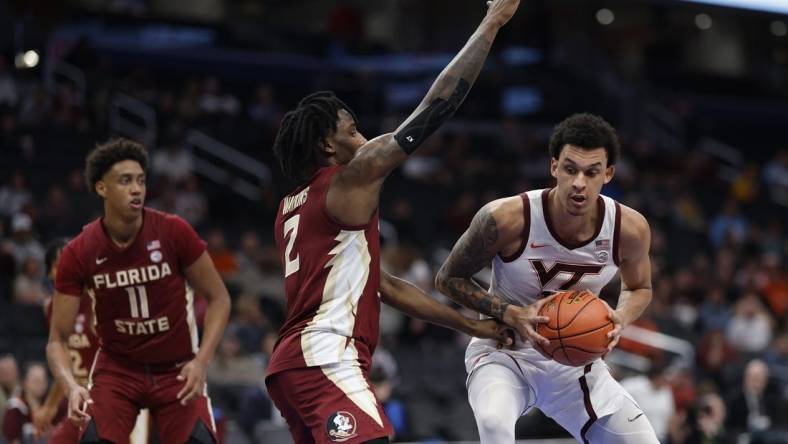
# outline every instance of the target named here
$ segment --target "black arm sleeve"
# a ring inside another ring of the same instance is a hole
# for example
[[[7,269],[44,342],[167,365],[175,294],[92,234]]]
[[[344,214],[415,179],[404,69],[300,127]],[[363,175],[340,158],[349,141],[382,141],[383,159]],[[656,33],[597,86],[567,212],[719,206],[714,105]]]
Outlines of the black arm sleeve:
[[[394,137],[402,149],[408,154],[412,153],[431,135],[446,121],[453,115],[466,96],[470,88],[470,84],[463,79],[459,79],[458,83],[448,100],[442,98],[438,98],[432,101],[429,106],[412,119],[403,129],[396,133]]]

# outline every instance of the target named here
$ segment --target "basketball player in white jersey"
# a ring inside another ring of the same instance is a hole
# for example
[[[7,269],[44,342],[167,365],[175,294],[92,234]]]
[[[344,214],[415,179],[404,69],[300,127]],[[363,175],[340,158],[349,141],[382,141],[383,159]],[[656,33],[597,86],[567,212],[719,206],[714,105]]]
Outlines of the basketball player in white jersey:
[[[492,201],[481,208],[444,263],[436,279],[437,288],[458,303],[510,326],[521,336],[511,349],[499,349],[493,340],[473,339],[466,352],[469,400],[474,412],[482,443],[491,444],[513,443],[516,420],[534,406],[555,420],[582,443],[652,444],[658,442],[652,427],[634,400],[612,377],[604,361],[600,358],[584,367],[565,366],[543,356],[532,344],[549,342],[534,330],[538,322],[547,322],[547,317],[537,315],[548,293],[568,289],[587,289],[597,294],[621,270],[622,290],[615,310],[607,307],[615,328],[609,335],[609,350],[615,346],[624,327],[639,317],[650,301],[652,294],[649,254],[650,232],[648,223],[640,213],[600,194],[602,186],[612,180],[620,146],[615,130],[599,116],[577,113],[559,124],[550,138],[551,174],[557,181],[554,188],[529,192]],[[472,276],[491,263],[493,272],[490,290],[486,291],[472,280]]]

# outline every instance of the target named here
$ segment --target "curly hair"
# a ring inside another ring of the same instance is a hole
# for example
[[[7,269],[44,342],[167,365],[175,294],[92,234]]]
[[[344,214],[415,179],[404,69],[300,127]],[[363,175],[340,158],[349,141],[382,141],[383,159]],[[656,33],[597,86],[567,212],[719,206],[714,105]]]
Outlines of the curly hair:
[[[555,127],[549,142],[549,152],[552,158],[558,159],[563,148],[568,144],[586,149],[592,149],[603,147],[607,153],[608,165],[614,165],[620,155],[620,142],[616,130],[600,116],[587,113],[579,113],[571,116],[560,123]]]
[[[84,175],[85,175],[86,184],[91,192],[95,193],[95,184],[102,179],[105,174],[111,169],[114,164],[126,160],[132,160],[138,162],[144,171],[146,170],[148,162],[148,154],[146,148],[140,143],[124,138],[117,138],[107,141],[106,143],[98,145],[87,155]]]
[[[313,171],[322,163],[320,148],[320,142],[337,129],[338,113],[340,109],[346,110],[357,123],[357,119],[352,109],[348,106],[331,91],[320,91],[304,97],[299,103],[296,109],[287,112],[283,118],[273,146],[273,150],[279,162],[283,175],[292,180],[302,180],[308,178]]]

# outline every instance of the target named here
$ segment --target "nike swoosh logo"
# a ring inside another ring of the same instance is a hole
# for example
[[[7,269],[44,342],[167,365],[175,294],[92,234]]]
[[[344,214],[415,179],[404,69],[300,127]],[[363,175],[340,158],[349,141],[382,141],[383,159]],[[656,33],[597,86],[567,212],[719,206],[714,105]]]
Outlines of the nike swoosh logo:
[[[630,419],[629,417],[628,420],[630,422],[632,422],[634,421],[644,414],[642,411],[641,413]]]
[[[96,261],[96,265],[100,265],[107,261],[109,259],[106,257],[102,258],[97,258]]]
[[[550,244],[543,244],[539,245],[532,242],[530,246],[532,248],[542,248],[547,246]]]

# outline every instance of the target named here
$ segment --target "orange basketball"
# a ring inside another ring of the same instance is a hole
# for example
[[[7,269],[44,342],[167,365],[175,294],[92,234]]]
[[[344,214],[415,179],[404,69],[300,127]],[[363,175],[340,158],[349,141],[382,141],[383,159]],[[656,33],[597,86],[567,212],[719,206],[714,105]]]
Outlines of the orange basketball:
[[[538,325],[537,332],[551,342],[547,347],[540,347],[543,352],[557,362],[569,366],[583,366],[603,355],[607,350],[608,340],[607,335],[614,327],[612,322],[609,318],[607,308],[604,302],[591,292],[587,290],[569,290],[554,294],[542,307],[539,314],[550,318],[548,323]]]

